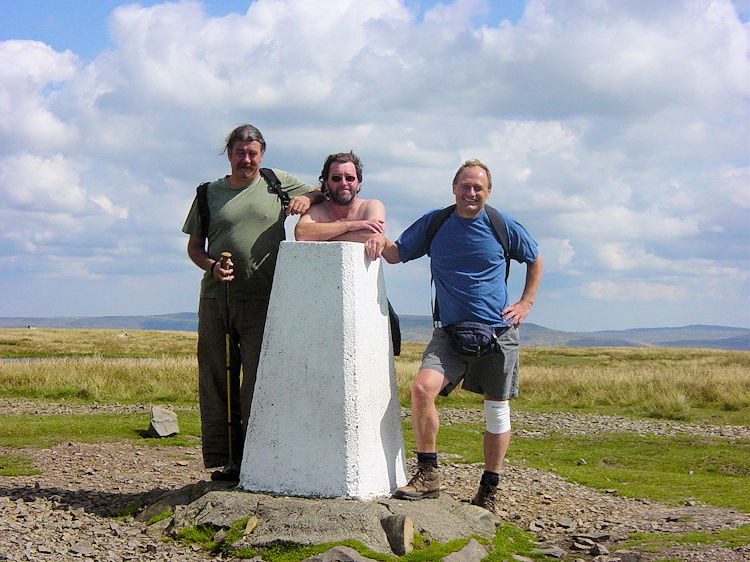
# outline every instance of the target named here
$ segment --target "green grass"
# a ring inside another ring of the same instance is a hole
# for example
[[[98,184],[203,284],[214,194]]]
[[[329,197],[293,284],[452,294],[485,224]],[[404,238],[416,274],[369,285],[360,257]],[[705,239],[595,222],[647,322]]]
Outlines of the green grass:
[[[489,541],[482,537],[474,536],[442,543],[416,540],[419,536],[415,536],[414,549],[403,556],[395,557],[370,550],[359,541],[349,540],[310,545],[279,541],[265,547],[252,548],[244,546],[234,546],[242,537],[241,531],[248,519],[244,517],[233,524],[224,541],[218,542],[214,540],[218,528],[210,525],[186,528],[178,532],[178,540],[185,545],[198,544],[203,550],[216,554],[222,553],[227,558],[247,559],[259,557],[268,562],[297,562],[323,553],[336,546],[346,546],[355,550],[363,556],[373,560],[409,562],[433,562],[460,550],[473,538],[486,546]],[[532,536],[509,524],[499,525],[492,541],[493,551],[483,560],[496,561],[508,560],[514,553],[530,557],[536,545]]]
[[[514,408],[529,411],[585,413],[616,415],[645,419],[661,419],[722,425],[748,425],[750,406],[750,352],[707,349],[661,348],[521,348],[519,395],[514,401]],[[402,356],[396,359],[396,371],[401,405],[409,407],[411,400],[409,388],[418,370],[424,344],[406,343],[402,349]],[[446,398],[438,398],[438,408],[481,408],[482,397],[458,389]]]
[[[0,329],[0,357],[8,358],[29,357],[106,357],[110,358],[123,357],[182,357],[196,354],[197,332],[134,330],[82,329],[17,328],[19,329]]]
[[[105,442],[113,442],[130,439],[145,445],[184,446],[196,445],[200,435],[200,420],[198,411],[177,411],[180,433],[176,436],[164,438],[151,438],[145,435],[150,423],[150,414],[90,414],[44,415],[7,414],[0,417],[0,446],[8,448],[35,447],[51,447],[59,443],[69,441],[92,443]]]
[[[683,436],[662,437],[627,434],[606,434],[593,436],[554,436],[547,438],[532,438],[513,437],[508,455],[509,462],[524,463],[529,466],[554,472],[572,481],[599,489],[616,489],[618,494],[630,497],[644,497],[675,504],[691,499],[714,505],[750,511],[750,497],[741,493],[750,475],[750,442],[715,438],[694,438]],[[187,446],[197,444],[200,432],[200,421],[198,411],[178,411],[180,435],[162,439],[148,438],[145,433],[150,417],[143,414],[91,414],[42,416],[32,415],[5,415],[0,417],[0,446],[8,448],[33,447],[49,447],[65,441],[90,442],[111,442],[123,440],[133,440],[146,445]],[[445,425],[439,431],[440,450],[458,455],[461,462],[474,463],[482,461],[482,423]],[[2,465],[7,474],[28,474],[31,469],[23,455],[3,455]],[[410,423],[404,423],[404,434],[407,450],[415,448]],[[579,459],[585,459],[586,465],[578,465]]]
[[[503,523],[497,527],[495,536],[492,543],[494,549],[485,560],[494,562],[509,560],[513,554],[529,557],[534,557],[532,553],[534,549],[538,548],[535,537],[513,525],[507,523]],[[536,557],[547,559],[547,557],[540,557]]]
[[[146,524],[148,526],[152,525],[158,522],[168,518],[172,516],[174,512],[171,510],[167,510],[163,512],[154,516],[147,521]]]
[[[8,398],[23,398],[35,400],[62,401],[77,401],[87,403],[167,403],[191,406],[197,404],[197,362],[195,357],[170,357],[135,359],[131,358],[105,358],[100,356],[76,358],[64,357],[32,361],[0,362],[0,396]]]
[[[636,418],[666,419],[699,423],[747,425],[750,418],[750,352],[705,349],[661,348],[522,348],[519,397],[514,401],[515,408],[525,410],[621,415]],[[125,331],[107,330],[0,329],[0,357],[55,357],[60,359],[34,362],[0,362],[0,397],[54,400],[80,400],[92,402],[166,402],[183,405],[197,404],[196,334],[191,332],[147,331]],[[410,406],[410,387],[419,367],[424,343],[404,342],[401,356],[395,359],[400,404]],[[439,407],[481,407],[481,396],[457,390],[448,397],[439,399]]]
[[[750,495],[744,493],[750,474],[750,441],[680,436],[645,436],[630,434],[603,434],[588,436],[552,436],[548,438],[526,438],[514,436],[507,457],[507,461],[553,472],[571,481],[602,490],[616,489],[619,495],[637,498],[648,498],[672,504],[678,504],[688,500],[696,500],[709,504],[750,512]],[[477,463],[482,462],[482,423],[442,426],[438,435],[439,450],[461,456],[456,462]],[[415,446],[410,424],[404,424],[404,437],[407,450],[412,450]],[[577,464],[583,458],[587,464]]]

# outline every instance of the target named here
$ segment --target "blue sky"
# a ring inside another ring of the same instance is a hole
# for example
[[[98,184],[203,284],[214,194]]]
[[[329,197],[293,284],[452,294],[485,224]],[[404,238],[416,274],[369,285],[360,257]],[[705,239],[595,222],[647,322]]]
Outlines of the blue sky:
[[[85,60],[93,59],[101,50],[114,47],[108,33],[107,18],[116,7],[132,3],[146,8],[165,3],[156,1],[127,2],[112,0],[78,0],[61,2],[57,0],[26,0],[22,3],[15,0],[1,0],[0,11],[4,16],[0,22],[0,39],[18,39],[41,40],[58,51],[71,50]],[[496,25],[504,19],[515,23],[523,13],[524,4],[523,0],[504,0],[500,2],[489,2],[478,9],[474,20],[477,24]],[[247,0],[227,0],[221,1],[200,2],[206,16],[220,17],[232,13],[245,14],[250,4]],[[409,0],[403,4],[421,19],[425,12],[435,7],[440,2]]]
[[[223,175],[229,168],[220,152],[223,138],[235,125],[250,121],[262,130],[270,146],[264,162],[313,183],[326,154],[354,148],[366,164],[362,196],[382,199],[388,211],[387,234],[393,239],[424,211],[451,203],[450,180],[463,159],[479,156],[491,167],[495,187],[489,202],[516,217],[539,241],[547,268],[530,321],[552,328],[578,331],[701,324],[750,327],[750,210],[748,108],[748,15],[746,2],[691,0],[589,2],[576,0],[418,2],[414,0],[320,0],[276,0],[131,4],[101,1],[0,3],[0,316],[82,316],[165,313],[196,310],[200,272],[189,261],[180,229],[197,183]],[[429,276],[426,258],[409,264],[384,267],[389,297],[400,314],[429,314]],[[519,296],[525,268],[514,264],[510,292]]]

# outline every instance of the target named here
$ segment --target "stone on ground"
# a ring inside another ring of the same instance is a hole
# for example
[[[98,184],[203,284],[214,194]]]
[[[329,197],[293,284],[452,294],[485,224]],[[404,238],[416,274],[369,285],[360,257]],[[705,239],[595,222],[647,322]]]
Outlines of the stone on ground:
[[[150,437],[159,438],[173,436],[179,433],[179,428],[176,414],[171,410],[158,406],[152,406],[151,411],[152,415],[150,425],[147,432]]]

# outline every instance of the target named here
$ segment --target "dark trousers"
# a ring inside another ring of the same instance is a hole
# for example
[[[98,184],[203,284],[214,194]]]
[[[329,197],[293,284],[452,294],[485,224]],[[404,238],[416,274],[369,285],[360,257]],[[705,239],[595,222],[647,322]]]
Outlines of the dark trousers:
[[[197,354],[199,369],[199,393],[203,457],[205,468],[222,467],[232,462],[238,465],[242,462],[245,436],[254,390],[268,305],[268,299],[243,300],[229,303],[230,350],[231,364],[231,408],[232,460],[229,456],[226,357],[226,303],[224,299],[200,298]]]

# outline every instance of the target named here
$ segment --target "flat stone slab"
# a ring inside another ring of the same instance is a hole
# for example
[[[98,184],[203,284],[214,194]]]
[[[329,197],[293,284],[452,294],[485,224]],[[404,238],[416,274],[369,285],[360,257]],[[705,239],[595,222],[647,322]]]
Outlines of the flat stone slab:
[[[495,527],[492,515],[487,510],[457,501],[445,493],[438,498],[415,501],[380,498],[368,501],[341,498],[323,499],[276,496],[234,490],[224,491],[210,491],[187,505],[176,505],[168,533],[175,533],[186,527],[208,524],[227,529],[237,520],[247,517],[257,517],[257,523],[252,531],[233,546],[263,547],[277,541],[288,541],[309,545],[353,539],[378,552],[394,555],[382,522],[393,515],[402,515],[410,518],[415,532],[423,535],[432,541],[444,542],[467,537],[473,534],[489,538],[494,537]]]

